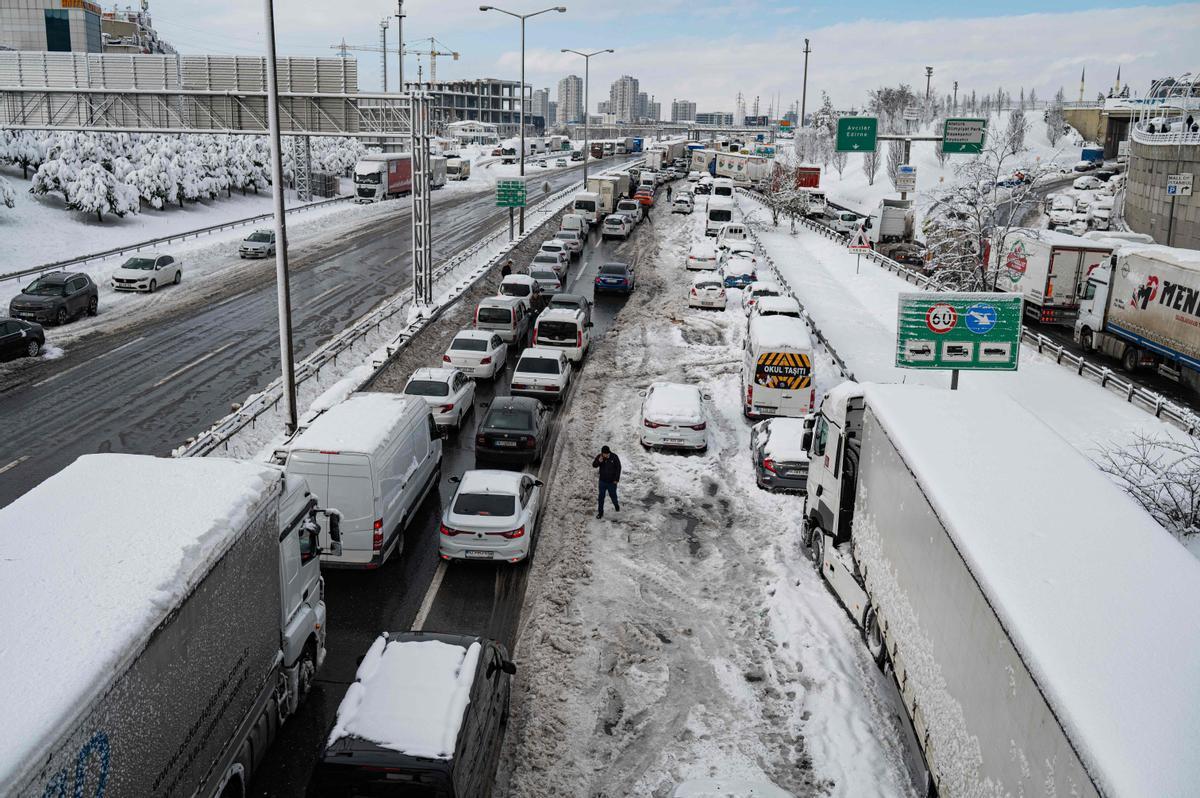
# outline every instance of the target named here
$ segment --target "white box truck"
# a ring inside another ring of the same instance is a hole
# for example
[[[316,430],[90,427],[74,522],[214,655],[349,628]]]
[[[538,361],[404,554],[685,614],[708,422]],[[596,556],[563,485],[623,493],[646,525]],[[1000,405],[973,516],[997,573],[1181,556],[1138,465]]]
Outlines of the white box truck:
[[[1023,229],[1011,230],[1002,247],[995,247],[999,290],[1021,293],[1024,297],[1025,317],[1046,324],[1073,325],[1079,309],[1080,297],[1088,276],[1111,256],[1113,248],[1092,239],[1046,230]]]
[[[49,796],[191,796],[231,798],[247,795],[249,782],[282,722],[296,712],[325,658],[326,619],[316,516],[335,511],[319,510],[305,483],[270,465],[215,458],[176,459],[124,454],[86,454],[0,511],[0,603],[5,609],[0,674],[8,688],[0,728],[0,795],[30,798]]]
[[[991,391],[953,391],[913,385],[861,385],[847,381],[825,394],[813,437],[804,529],[820,572],[862,633],[868,654],[894,677],[934,788],[939,796],[1102,796],[1109,798],[1194,795],[1200,780],[1200,612],[1200,563],[1089,460],[1012,399]]]
[[[599,207],[602,214],[607,215],[615,212],[617,202],[629,196],[630,179],[628,173],[615,173],[593,176],[589,176],[586,187],[588,192],[594,193],[599,196]]]
[[[452,157],[446,159],[446,174],[447,180],[461,181],[469,179],[471,174],[471,163],[470,159],[458,157]]]
[[[1115,242],[1118,248],[1107,264],[1095,269],[1088,277],[1075,323],[1074,338],[1086,350],[1097,350],[1120,360],[1123,368],[1130,371],[1142,366],[1153,366],[1195,389],[1200,391],[1200,251],[1130,242]]]

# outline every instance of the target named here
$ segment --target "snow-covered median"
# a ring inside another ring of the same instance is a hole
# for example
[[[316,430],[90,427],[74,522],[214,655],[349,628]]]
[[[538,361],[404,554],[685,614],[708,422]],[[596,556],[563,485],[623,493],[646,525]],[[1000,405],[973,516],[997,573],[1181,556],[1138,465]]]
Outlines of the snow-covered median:
[[[874,670],[853,627],[798,547],[803,499],[767,494],[756,487],[748,449],[750,427],[740,414],[739,375],[746,321],[735,289],[726,312],[687,309],[684,259],[692,241],[702,236],[702,217],[658,214],[636,232],[638,287],[618,316],[614,330],[592,348],[562,430],[558,462],[530,580],[515,658],[525,676],[518,679],[500,779],[508,794],[526,796],[665,796],[678,780],[710,776],[768,779],[798,795],[910,795],[891,698],[894,689]],[[658,379],[693,384],[708,392],[708,454],[690,456],[644,451],[638,446],[641,390]],[[605,443],[622,457],[621,510],[594,520],[597,478],[589,463]],[[817,352],[818,392],[836,380],[830,362]]]

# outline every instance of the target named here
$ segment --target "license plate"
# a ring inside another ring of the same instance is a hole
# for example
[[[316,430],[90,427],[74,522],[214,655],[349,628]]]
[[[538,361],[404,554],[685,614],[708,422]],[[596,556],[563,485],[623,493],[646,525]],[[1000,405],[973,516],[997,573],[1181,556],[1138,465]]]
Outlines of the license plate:
[[[682,444],[684,440],[677,438],[664,438],[664,443],[671,444]]]
[[[496,445],[500,447],[505,447],[514,448],[517,446],[517,442],[513,441],[500,440],[495,442]]]
[[[468,550],[464,552],[465,557],[469,559],[493,559],[493,552],[489,551],[472,550]]]

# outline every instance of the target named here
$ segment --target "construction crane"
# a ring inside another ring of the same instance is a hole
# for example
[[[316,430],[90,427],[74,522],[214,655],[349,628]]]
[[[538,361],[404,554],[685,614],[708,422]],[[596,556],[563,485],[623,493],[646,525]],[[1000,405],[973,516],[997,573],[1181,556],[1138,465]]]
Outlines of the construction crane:
[[[389,52],[395,52],[387,47],[386,33],[390,23],[389,18],[384,17],[380,23],[380,45],[348,45],[343,38],[341,44],[331,45],[330,49],[338,50],[341,58],[348,58],[348,51],[373,52],[380,53],[382,57],[381,64],[381,75],[382,91],[387,93],[387,61]]]
[[[429,37],[414,40],[405,43],[405,54],[417,54],[419,63],[419,56],[428,54],[430,65],[430,83],[436,83],[436,60],[438,56],[450,56],[453,60],[457,61],[461,55],[457,52],[448,50],[438,50],[437,46],[447,47],[444,43],[440,42],[434,37]],[[413,45],[427,43],[429,49],[414,49]],[[419,77],[418,83],[422,82]]]

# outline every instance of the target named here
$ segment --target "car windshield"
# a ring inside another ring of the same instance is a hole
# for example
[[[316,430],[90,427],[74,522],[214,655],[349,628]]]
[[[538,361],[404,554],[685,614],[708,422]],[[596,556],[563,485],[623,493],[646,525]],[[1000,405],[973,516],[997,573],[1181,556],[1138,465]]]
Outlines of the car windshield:
[[[559,364],[559,360],[550,358],[531,356],[523,356],[519,361],[515,371],[520,372],[538,374],[548,374],[555,375],[560,373]]]
[[[133,270],[152,270],[156,260],[144,258],[131,258],[123,264],[121,268]]]
[[[529,411],[513,408],[496,408],[489,414],[483,426],[490,429],[508,431],[530,431],[532,427],[532,418]]]
[[[356,183],[365,184],[381,184],[381,174],[378,172],[372,172],[370,173],[356,173],[354,179]]]
[[[453,508],[454,514],[472,516],[513,516],[515,507],[515,497],[511,495],[483,493],[461,493],[456,496]]]
[[[65,283],[37,280],[24,289],[23,293],[36,296],[61,296],[66,294]]]
[[[261,232],[255,232],[249,236],[247,240],[251,242],[257,242],[268,243],[272,237],[269,233]]]
[[[709,220],[716,222],[726,222],[731,220],[732,216],[732,211],[727,209],[713,209],[709,211],[708,216]]]
[[[600,274],[615,275],[619,275],[624,276],[626,273],[626,266],[623,264],[604,264],[599,271]]]
[[[450,348],[453,350],[481,352],[487,350],[487,341],[483,339],[467,338],[455,338]]]
[[[404,392],[409,395],[420,396],[431,396],[438,397],[447,396],[449,392],[449,387],[446,382],[435,380],[421,380],[415,379],[410,381],[406,387]]]

